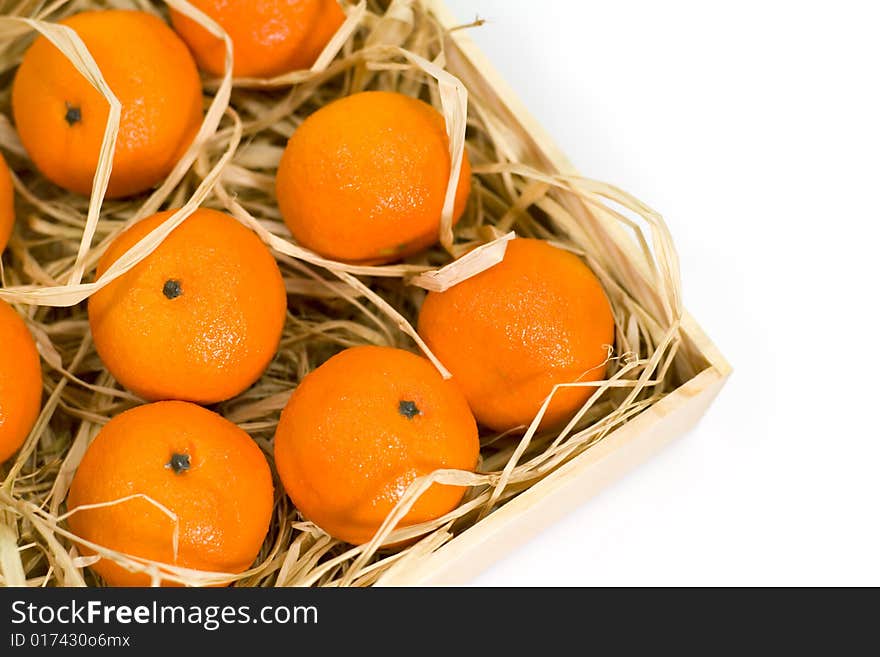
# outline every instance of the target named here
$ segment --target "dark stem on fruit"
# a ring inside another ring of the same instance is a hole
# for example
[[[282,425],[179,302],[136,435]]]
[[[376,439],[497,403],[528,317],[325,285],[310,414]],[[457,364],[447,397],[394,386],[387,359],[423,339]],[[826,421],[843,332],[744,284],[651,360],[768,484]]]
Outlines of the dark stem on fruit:
[[[189,470],[191,465],[190,456],[187,454],[183,454],[173,453],[170,460],[166,467],[172,469],[174,473],[179,475]]]
[[[182,287],[180,281],[174,280],[168,280],[164,285],[163,290],[164,296],[170,300],[172,300],[182,295]]]
[[[400,414],[404,416],[408,419],[412,419],[416,416],[421,414],[421,412],[414,402],[410,401],[403,400],[399,402],[398,410]]]
[[[66,102],[66,110],[65,119],[69,126],[73,127],[75,125],[81,122],[82,116],[81,109]]]

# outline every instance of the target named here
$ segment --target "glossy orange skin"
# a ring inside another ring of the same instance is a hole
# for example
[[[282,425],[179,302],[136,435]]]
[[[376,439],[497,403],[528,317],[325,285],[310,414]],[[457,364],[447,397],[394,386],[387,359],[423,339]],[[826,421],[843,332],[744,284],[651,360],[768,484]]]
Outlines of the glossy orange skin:
[[[302,514],[334,537],[357,545],[370,540],[412,481],[441,467],[474,471],[480,453],[477,426],[465,400],[456,387],[446,382],[428,360],[405,351],[384,347],[356,347],[341,352],[307,375],[296,389],[282,415],[275,438],[275,463],[284,487]],[[462,487],[434,484],[418,501],[397,527],[411,525],[439,517],[457,507],[465,491]],[[400,405],[403,400],[413,402],[419,413],[403,414]]]
[[[201,83],[196,65],[185,45],[163,21],[153,15],[136,11],[108,10],[79,13],[61,22],[79,35],[94,58],[108,84],[123,106],[120,127],[108,192],[110,198],[126,197],[148,190],[164,179],[194,139],[202,120],[203,106]],[[90,195],[109,111],[107,102],[47,39],[40,37],[27,51],[13,83],[13,109],[16,125],[23,144],[37,167],[49,180],[71,192]],[[69,113],[72,107],[79,111],[79,120]]]
[[[279,167],[276,188],[279,206],[286,223],[299,243],[328,258],[347,262],[376,263],[391,262],[424,250],[438,240],[441,215],[451,166],[444,118],[438,111],[424,102],[394,92],[362,92],[330,103],[307,118],[290,139]],[[465,154],[454,206],[454,217],[457,222],[464,211],[470,191],[470,164]]]
[[[12,307],[0,299],[0,463],[6,461],[21,447],[37,420],[41,406],[42,384],[40,358],[34,341],[25,323]]]
[[[68,520],[71,530],[85,540],[123,553],[181,567],[214,572],[239,573],[249,568],[256,558],[269,529],[274,499],[271,471],[261,450],[244,431],[215,413],[186,402],[161,402],[134,408],[114,418],[101,431],[89,447],[73,478],[67,501],[68,511],[80,506],[110,502],[140,493],[165,506],[179,517],[178,559],[174,562],[172,519],[145,499],[135,499],[110,506],[76,512]],[[91,567],[111,586],[147,586],[151,582],[146,574],[132,573],[104,558]],[[172,454],[189,456],[189,468],[177,473],[170,465]]]
[[[14,200],[14,190],[11,175],[6,162],[1,153],[0,155],[0,254],[5,248],[11,234],[15,217]]]
[[[192,4],[217,22],[232,39],[234,52],[233,76],[237,77],[270,78],[292,71],[311,67],[346,17],[337,0],[263,0],[256,2],[249,0],[191,0]],[[223,41],[214,37],[194,21],[172,9],[170,18],[175,29],[190,47],[200,67],[214,76],[222,76],[224,72],[225,48]]]
[[[199,208],[139,265],[92,296],[89,302],[89,318],[95,347],[107,368],[122,385],[147,400],[177,399],[205,404],[226,400],[244,391],[260,377],[277,352],[286,316],[286,290],[277,264],[269,250],[254,233],[226,214]],[[97,265],[98,277],[149,232],[171,216],[171,210],[140,221],[117,238]],[[168,281],[179,282],[180,295],[169,299],[165,293]]]
[[[452,381],[463,391],[479,423],[499,432],[530,424],[555,384],[603,380],[606,371],[607,345],[614,345],[614,320],[611,307],[598,279],[578,257],[539,240],[517,239],[509,243],[504,262],[442,293],[428,293],[420,313],[418,331],[434,353],[453,375]],[[559,389],[549,407],[541,426],[550,427],[568,419],[592,396],[593,388]]]

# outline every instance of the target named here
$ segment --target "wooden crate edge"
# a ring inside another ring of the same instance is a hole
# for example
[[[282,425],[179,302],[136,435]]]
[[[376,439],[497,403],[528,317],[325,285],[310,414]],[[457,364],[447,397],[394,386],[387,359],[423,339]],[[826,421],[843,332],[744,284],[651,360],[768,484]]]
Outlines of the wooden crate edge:
[[[686,312],[682,320],[682,329],[709,363],[709,367],[658,403],[587,451],[547,477],[439,549],[415,562],[404,562],[387,573],[379,582],[379,586],[462,585],[518,546],[647,459],[667,444],[692,428],[709,407],[731,373],[731,367],[718,349],[690,314]],[[533,140],[543,156],[562,173],[577,173],[565,154],[531,114],[488,59],[464,31],[453,32],[452,38],[461,53],[492,89],[499,100],[517,119]],[[425,4],[448,29],[459,23],[442,0],[424,0]],[[634,259],[640,260],[634,246],[630,252]]]

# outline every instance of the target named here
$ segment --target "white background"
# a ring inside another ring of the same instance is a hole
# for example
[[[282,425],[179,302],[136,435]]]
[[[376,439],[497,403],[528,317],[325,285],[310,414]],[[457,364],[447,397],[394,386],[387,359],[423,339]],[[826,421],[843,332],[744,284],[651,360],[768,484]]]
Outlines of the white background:
[[[477,585],[764,585],[880,584],[880,360],[878,356],[878,233],[880,193],[880,48],[874,2],[739,1],[735,3],[632,0],[447,0],[463,23],[478,14],[490,22],[471,34],[537,118],[557,140],[584,175],[619,185],[664,214],[680,250],[686,305],[734,366],[734,375],[698,429],[473,581]]]

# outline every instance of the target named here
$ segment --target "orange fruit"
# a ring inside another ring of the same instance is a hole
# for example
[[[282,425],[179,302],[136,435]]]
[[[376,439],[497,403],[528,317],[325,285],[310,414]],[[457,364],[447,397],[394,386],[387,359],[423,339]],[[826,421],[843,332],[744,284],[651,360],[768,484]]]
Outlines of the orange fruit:
[[[428,104],[401,94],[389,92],[362,92],[330,103],[307,118],[289,140],[278,170],[276,188],[280,210],[293,235],[300,244],[326,257],[349,262],[378,263],[394,261],[423,250],[437,241],[443,204],[450,173],[449,143],[443,116]],[[454,216],[457,221],[464,211],[470,191],[470,163],[465,155],[455,201]]]
[[[269,250],[254,233],[227,214],[200,208],[177,228],[148,258],[92,296],[89,303],[89,318],[95,347],[107,368],[123,386],[148,400],[178,399],[206,404],[227,400],[243,391],[260,377],[276,353],[286,317],[286,290],[277,264]],[[141,221],[119,236],[100,260],[96,273],[100,277],[115,261],[172,214],[170,210]]]
[[[480,453],[477,426],[463,396],[454,386],[444,380],[428,360],[402,350],[383,347],[355,347],[337,354],[304,378],[295,391],[283,413],[275,436],[275,463],[285,489],[302,514],[337,539],[357,544],[369,541],[414,479],[442,468],[474,471]],[[403,527],[439,517],[457,507],[464,493],[463,487],[434,484],[420,498],[398,526]]]
[[[20,448],[37,420],[41,408],[42,380],[40,358],[33,338],[24,322],[12,307],[0,299],[0,463],[7,460]]]
[[[11,175],[6,162],[1,153],[0,156],[0,254],[4,250],[8,242],[12,229],[15,216],[14,203],[14,190]]]
[[[108,10],[79,13],[61,22],[75,31],[93,56],[108,84],[123,106],[121,121],[108,192],[110,198],[129,196],[150,189],[166,177],[194,139],[202,119],[202,90],[197,68],[186,46],[162,20],[151,14],[136,11]],[[91,190],[109,110],[107,102],[49,41],[41,37],[29,48],[15,77],[13,88],[13,112],[21,141],[38,169],[52,182],[72,192],[88,195]]]
[[[190,403],[171,401],[136,407],[113,418],[100,432],[86,452],[73,478],[67,501],[69,512],[81,506],[110,503],[132,495],[145,495],[178,516],[178,548],[176,560],[173,545],[175,523],[167,514],[143,498],[73,513],[68,520],[71,530],[86,541],[126,554],[184,568],[236,574],[245,571],[255,560],[269,529],[274,499],[271,471],[261,450],[243,430],[215,413]],[[132,573],[112,561],[103,558],[92,566],[110,586],[145,586],[151,582],[146,574]]]
[[[418,330],[437,358],[454,374],[452,379],[463,391],[479,423],[499,432],[530,424],[555,384],[603,380],[608,347],[614,343],[614,320],[611,307],[598,279],[578,257],[537,239],[517,239],[510,243],[503,262],[441,293],[428,293],[419,315]],[[558,390],[548,408],[541,426],[548,427],[569,419],[591,396],[595,389],[583,387]]]
[[[192,4],[217,22],[232,39],[234,51],[233,75],[237,77],[270,78],[292,71],[311,67],[346,17],[337,0],[263,0],[257,3],[250,0],[191,0]],[[214,76],[220,76],[224,73],[225,47],[222,40],[214,37],[197,23],[177,11],[171,10],[172,25],[192,50],[200,67]]]

